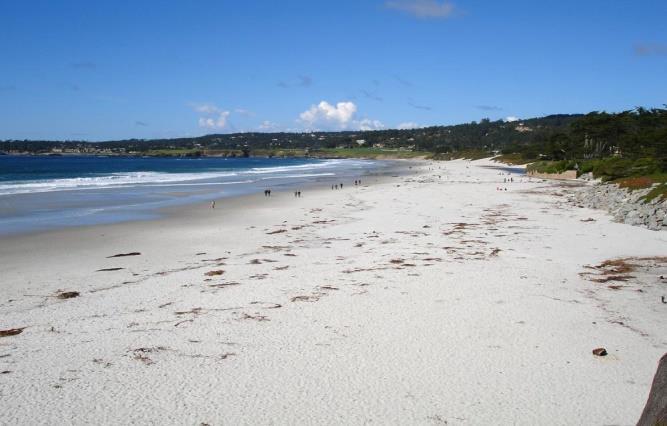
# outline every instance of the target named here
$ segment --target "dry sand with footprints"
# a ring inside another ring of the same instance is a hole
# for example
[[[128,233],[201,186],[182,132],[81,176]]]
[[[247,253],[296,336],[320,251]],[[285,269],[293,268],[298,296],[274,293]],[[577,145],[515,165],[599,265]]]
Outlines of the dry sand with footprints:
[[[666,290],[666,233],[613,223],[607,214],[570,205],[563,195],[577,188],[570,183],[529,180],[514,173],[514,183],[504,183],[499,165],[488,160],[448,162],[416,162],[410,175],[383,179],[365,178],[360,188],[346,182],[344,190],[307,190],[297,200],[291,191],[219,201],[216,210],[204,204],[181,209],[159,220],[64,230],[0,240],[0,424],[192,424],[635,424],[643,408],[658,360],[667,350],[667,305],[660,301]],[[606,347],[607,357],[594,356],[593,348]]]

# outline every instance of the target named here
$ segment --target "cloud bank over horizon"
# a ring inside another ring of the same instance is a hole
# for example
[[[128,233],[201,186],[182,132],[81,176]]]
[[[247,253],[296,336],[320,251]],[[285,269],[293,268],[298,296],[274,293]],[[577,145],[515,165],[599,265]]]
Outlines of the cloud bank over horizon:
[[[201,104],[191,104],[192,108],[203,116],[199,116],[198,123],[199,127],[204,128],[221,130],[226,128],[228,123],[228,119],[231,113],[229,110],[223,110],[212,104],[206,103]]]
[[[357,105],[350,101],[345,101],[339,102],[333,105],[324,100],[319,103],[313,105],[308,109],[300,114],[297,122],[304,127],[304,130],[359,130],[363,131],[384,129],[385,125],[379,120],[367,118],[357,119],[356,116],[358,109]]]
[[[319,127],[331,129],[332,128],[342,130],[347,129],[357,110],[357,106],[352,102],[338,102],[335,106],[325,101],[321,101],[318,105],[313,105],[307,110],[301,113],[298,121],[305,126],[309,128],[319,128]]]

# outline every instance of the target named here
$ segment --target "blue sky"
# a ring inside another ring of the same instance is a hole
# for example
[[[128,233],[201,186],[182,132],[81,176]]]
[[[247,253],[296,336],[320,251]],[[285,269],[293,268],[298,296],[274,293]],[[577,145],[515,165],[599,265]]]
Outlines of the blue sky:
[[[241,131],[271,131],[393,128],[467,122],[484,118],[526,117],[597,110],[618,111],[639,106],[659,107],[667,102],[667,1],[525,1],[437,0],[242,1],[7,1],[0,2],[0,139],[83,139],[94,140],[188,136]]]

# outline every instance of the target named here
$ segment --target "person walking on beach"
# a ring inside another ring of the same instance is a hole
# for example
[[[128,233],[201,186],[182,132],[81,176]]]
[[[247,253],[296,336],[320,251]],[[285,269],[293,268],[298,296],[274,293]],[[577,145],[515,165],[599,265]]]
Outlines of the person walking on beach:
[[[343,183],[340,184],[340,189],[343,189]]]
[[[297,194],[298,194],[298,198],[302,197],[301,196],[301,191],[298,191]]]
[[[215,207],[215,201],[212,201],[211,204],[211,208],[214,209]]]

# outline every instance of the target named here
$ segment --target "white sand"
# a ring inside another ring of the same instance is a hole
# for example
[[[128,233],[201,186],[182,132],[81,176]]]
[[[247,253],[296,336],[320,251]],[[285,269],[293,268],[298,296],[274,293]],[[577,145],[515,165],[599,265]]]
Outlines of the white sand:
[[[233,208],[211,210],[204,204],[162,220],[76,229],[0,240],[0,330],[26,326],[22,334],[0,339],[0,373],[0,424],[366,424],[634,424],[641,413],[659,357],[667,350],[667,306],[659,301],[667,286],[649,269],[617,291],[579,276],[586,267],[617,257],[666,255],[666,233],[613,223],[605,213],[565,205],[563,183],[538,181],[508,184],[484,161],[423,162],[418,174],[356,188],[349,182],[342,191],[307,192],[298,200],[290,193],[244,198]],[[80,291],[79,298],[61,300],[53,297],[59,290]],[[593,357],[592,348],[607,347],[608,357]],[[135,251],[142,255],[107,259],[110,255]],[[225,270],[222,276],[204,276],[214,270]],[[102,272],[95,270],[117,267],[123,270]]]

